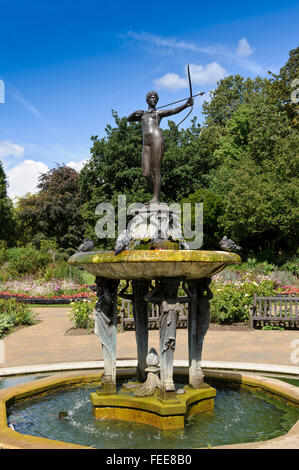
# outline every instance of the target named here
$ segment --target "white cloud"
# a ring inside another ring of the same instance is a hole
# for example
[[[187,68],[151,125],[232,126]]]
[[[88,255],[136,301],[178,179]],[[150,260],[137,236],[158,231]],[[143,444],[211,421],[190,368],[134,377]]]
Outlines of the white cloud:
[[[162,78],[155,79],[154,84],[159,88],[164,88],[168,89],[172,91],[176,91],[187,86],[188,83],[186,78],[181,78],[178,74],[174,73],[168,73],[161,77]]]
[[[209,63],[205,66],[193,64],[190,64],[190,72],[192,84],[197,85],[201,85],[214,84],[225,76],[227,72],[223,67],[216,62]],[[181,77],[175,73],[168,73],[163,76],[159,78],[154,81],[156,86],[160,88],[164,88],[168,89],[172,91],[176,91],[180,89],[188,87],[188,81],[187,77]]]
[[[203,85],[215,83],[221,79],[226,75],[226,69],[216,62],[209,63],[205,66],[193,64],[190,64],[190,71],[192,82],[197,85]]]
[[[8,195],[12,198],[19,196],[23,196],[29,192],[34,194],[37,190],[38,179],[41,173],[45,173],[49,171],[48,166],[42,162],[30,160],[25,160],[18,165],[7,171],[7,176],[9,184],[8,191]]]
[[[7,140],[5,141],[0,141],[0,158],[5,158],[9,156],[20,157],[22,157],[24,153],[24,147],[18,144],[14,144],[13,142]]]
[[[251,55],[254,51],[254,49],[252,49],[246,38],[242,38],[238,43],[238,45],[236,50],[236,54],[239,56],[245,57]]]
[[[74,169],[78,172],[82,171],[81,170],[88,160],[87,158],[77,162],[71,161],[65,165],[68,166]]]

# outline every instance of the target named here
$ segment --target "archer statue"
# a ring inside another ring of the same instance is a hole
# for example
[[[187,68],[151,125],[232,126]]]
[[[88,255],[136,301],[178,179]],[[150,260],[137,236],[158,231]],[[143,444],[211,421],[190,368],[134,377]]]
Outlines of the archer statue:
[[[170,116],[179,113],[188,107],[191,107],[191,113],[193,106],[193,100],[189,66],[187,67],[188,73],[190,91],[190,95],[185,104],[166,110],[160,110],[167,105],[156,108],[159,97],[157,91],[150,91],[146,96],[146,101],[148,105],[148,111],[139,110],[135,111],[127,117],[127,121],[141,121],[143,136],[142,165],[143,175],[146,179],[149,185],[153,190],[154,196],[150,203],[158,203],[160,198],[161,178],[161,168],[164,151],[164,136],[162,131],[159,127],[162,118]],[[178,125],[190,114],[189,112],[188,114]],[[177,101],[177,102],[186,100],[185,99]]]

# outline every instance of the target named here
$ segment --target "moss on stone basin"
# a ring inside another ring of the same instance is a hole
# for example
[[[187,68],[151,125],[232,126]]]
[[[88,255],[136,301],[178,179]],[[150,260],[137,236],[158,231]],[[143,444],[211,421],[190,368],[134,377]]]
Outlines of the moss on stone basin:
[[[115,256],[113,251],[103,251],[80,253],[75,254],[68,260],[71,265],[82,267],[87,271],[96,276],[114,279],[153,279],[161,277],[183,277],[186,279],[197,279],[209,277],[219,272],[229,265],[241,263],[241,258],[238,254],[222,251],[184,250],[126,250]]]

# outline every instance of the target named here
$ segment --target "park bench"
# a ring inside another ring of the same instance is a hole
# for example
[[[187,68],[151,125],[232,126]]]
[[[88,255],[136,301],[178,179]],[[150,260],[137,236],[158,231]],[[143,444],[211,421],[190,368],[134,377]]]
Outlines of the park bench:
[[[135,328],[135,324],[133,316],[132,302],[129,300],[122,299],[122,302],[120,312],[120,318],[121,332],[124,332],[126,328],[131,329]],[[149,303],[149,307],[148,312],[149,313],[148,320],[148,329],[159,329],[159,306]],[[188,319],[187,310],[187,304],[181,304],[177,328],[186,328]]]
[[[250,308],[250,324],[251,328],[258,326],[274,325],[292,327],[299,327],[298,297],[286,296],[282,295],[273,297],[260,297],[254,294],[253,304]]]

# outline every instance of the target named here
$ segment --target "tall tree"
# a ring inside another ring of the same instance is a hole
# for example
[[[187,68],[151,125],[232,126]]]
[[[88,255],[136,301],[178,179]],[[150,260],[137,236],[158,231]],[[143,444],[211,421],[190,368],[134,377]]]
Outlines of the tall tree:
[[[280,70],[279,75],[269,72],[271,77],[270,80],[271,85],[270,87],[269,94],[274,102],[278,102],[282,108],[286,111],[293,125],[299,129],[299,107],[298,102],[294,102],[292,99],[292,94],[296,89],[299,90],[299,46],[289,52],[289,58],[285,65]]]
[[[79,174],[73,169],[67,166],[60,165],[46,173],[42,174],[39,179],[39,192],[35,195],[26,197],[19,200],[18,208],[20,223],[25,225],[27,235],[32,237],[32,241],[38,244],[39,240],[43,238],[47,238],[55,240],[58,246],[64,248],[76,248],[82,239],[84,231],[84,223],[82,218],[80,212],[84,199],[79,188]]]
[[[16,219],[14,210],[12,202],[8,196],[7,191],[7,187],[8,185],[5,173],[1,161],[0,162],[0,240],[4,240],[10,245],[14,242],[16,223]]]
[[[257,95],[254,103],[241,105],[233,114],[225,128],[225,134],[221,139],[215,155],[221,162],[218,168],[210,173],[210,187],[215,193],[222,195],[225,209],[224,213],[219,219],[221,226],[226,234],[235,238],[242,245],[262,255],[265,250],[276,252],[279,250],[294,251],[298,243],[298,215],[297,210],[299,198],[298,187],[298,149],[299,139],[298,132],[292,128],[286,112],[278,109],[274,104],[270,104],[262,97]]]

